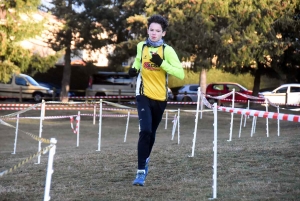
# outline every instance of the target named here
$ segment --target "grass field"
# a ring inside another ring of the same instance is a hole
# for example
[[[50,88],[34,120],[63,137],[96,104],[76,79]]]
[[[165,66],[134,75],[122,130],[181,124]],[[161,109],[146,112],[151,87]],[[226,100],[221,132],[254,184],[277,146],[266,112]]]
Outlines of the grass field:
[[[203,112],[203,118],[199,119],[194,157],[187,157],[192,153],[193,134],[195,126],[195,113],[187,111],[196,108],[196,106],[178,106],[170,105],[169,109],[181,108],[180,129],[180,145],[176,133],[175,140],[171,141],[172,119],[175,113],[169,113],[168,126],[165,130],[165,120],[163,120],[158,130],[156,142],[154,146],[149,167],[149,173],[144,187],[131,186],[135,176],[137,164],[138,119],[134,117],[130,118],[126,143],[124,137],[127,117],[104,117],[102,123],[101,151],[96,151],[98,147],[98,118],[95,126],[92,122],[92,117],[82,116],[80,126],[80,138],[79,147],[76,147],[76,135],[71,131],[69,119],[61,119],[45,120],[43,124],[43,138],[54,138],[58,140],[54,163],[50,195],[53,201],[118,201],[122,200],[155,201],[188,201],[209,200],[212,196],[213,134],[213,112]],[[258,117],[255,136],[250,137],[252,118],[247,119],[246,126],[242,128],[241,138],[238,137],[240,119],[240,115],[234,115],[232,141],[228,143],[231,113],[218,112],[218,171],[217,198],[222,201],[259,200],[282,200],[295,201],[300,199],[300,123],[281,121],[280,137],[277,136],[277,121],[269,119],[270,136],[266,137],[266,120]],[[28,201],[43,200],[48,157],[47,153],[41,157],[41,164],[35,164],[37,158],[25,164],[15,171],[0,178],[0,201]],[[0,124],[0,172],[12,167],[37,152],[38,142],[23,133],[19,133],[16,154],[12,156],[14,141],[15,129]],[[38,135],[39,127],[39,120],[20,119],[19,129]],[[46,116],[75,115],[78,111],[46,111]],[[40,111],[28,111],[21,116],[40,116]],[[14,112],[12,111],[0,111],[0,116]],[[6,120],[10,124],[15,125],[15,120]],[[83,115],[93,111],[81,111]],[[264,107],[256,107],[262,111]]]

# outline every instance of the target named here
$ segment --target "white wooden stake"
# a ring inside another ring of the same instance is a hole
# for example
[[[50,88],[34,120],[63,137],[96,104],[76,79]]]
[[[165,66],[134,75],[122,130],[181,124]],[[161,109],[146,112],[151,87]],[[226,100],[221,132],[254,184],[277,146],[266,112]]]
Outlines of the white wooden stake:
[[[231,115],[231,119],[230,128],[229,140],[226,141],[231,141],[232,140],[232,136],[233,124],[233,118],[234,114],[232,111]],[[232,107],[234,110],[234,106],[235,94],[235,89],[231,90],[233,91],[232,96]]]
[[[11,154],[15,154],[16,152],[17,141],[18,133],[19,119],[19,114],[17,114],[16,128],[15,135],[14,148],[14,152]]]
[[[165,124],[165,129],[167,129],[167,125],[168,117],[168,111],[166,111]]]
[[[50,144],[53,145],[51,149],[49,151],[49,156],[48,161],[47,172],[45,186],[44,197],[44,201],[49,201],[50,199],[50,190],[52,175],[54,171],[53,168],[53,163],[54,157],[56,150],[56,146],[57,140],[55,138],[51,138],[50,140]]]
[[[130,111],[128,111],[127,121],[126,126],[124,140],[125,143],[126,141],[128,130],[128,128],[130,116]]]
[[[213,107],[214,115],[214,133],[213,150],[214,157],[213,162],[214,160],[213,167],[213,199],[216,199],[217,197],[217,140],[218,142],[217,137],[217,103],[214,103],[214,109]]]
[[[280,120],[278,116],[277,118],[277,126],[278,136],[280,136]],[[277,106],[277,112],[279,115],[279,106]]]
[[[195,117],[196,116],[195,120],[194,135],[193,142],[192,151],[192,155],[191,153],[190,157],[194,157],[194,153],[196,140],[197,129],[199,114],[199,101],[200,97],[198,94],[197,106],[196,113]],[[198,87],[198,93],[200,93],[200,87]]]
[[[93,118],[93,125],[95,125],[96,117],[96,105],[94,105],[94,109]]]
[[[100,99],[99,115],[99,125],[98,140],[98,150],[95,151],[100,151],[101,149],[101,137],[102,123],[102,99]]]
[[[76,118],[76,128],[75,128],[77,132],[77,147],[79,147],[79,143],[80,129],[80,111],[78,111],[78,114]]]
[[[178,109],[177,121],[178,127],[177,133],[178,135],[178,144],[180,144],[180,109]]]
[[[45,116],[45,102],[46,101],[42,100],[41,109],[40,125],[39,132],[39,138],[43,137],[42,136],[43,125],[43,121]],[[38,152],[42,151],[41,150],[41,143],[43,142],[39,141],[38,146]],[[38,155],[38,160],[36,164],[40,164],[40,160],[41,154]]]

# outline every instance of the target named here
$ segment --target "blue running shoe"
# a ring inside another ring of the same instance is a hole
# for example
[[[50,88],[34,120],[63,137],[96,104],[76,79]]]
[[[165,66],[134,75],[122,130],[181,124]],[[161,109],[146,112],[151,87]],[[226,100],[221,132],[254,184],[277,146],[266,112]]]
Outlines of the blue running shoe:
[[[150,158],[149,156],[146,160],[145,167],[145,173],[147,177],[149,169],[149,164]]]
[[[144,186],[145,181],[146,177],[145,171],[143,170],[141,170],[137,172],[135,180],[133,181],[133,185],[138,186]]]

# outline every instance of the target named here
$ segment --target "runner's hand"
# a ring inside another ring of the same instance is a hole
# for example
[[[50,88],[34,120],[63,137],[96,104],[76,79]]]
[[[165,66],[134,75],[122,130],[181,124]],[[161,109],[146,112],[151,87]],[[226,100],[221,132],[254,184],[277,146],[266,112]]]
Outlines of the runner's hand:
[[[161,66],[161,65],[163,61],[163,59],[156,53],[152,53],[152,58],[149,60],[159,66]]]

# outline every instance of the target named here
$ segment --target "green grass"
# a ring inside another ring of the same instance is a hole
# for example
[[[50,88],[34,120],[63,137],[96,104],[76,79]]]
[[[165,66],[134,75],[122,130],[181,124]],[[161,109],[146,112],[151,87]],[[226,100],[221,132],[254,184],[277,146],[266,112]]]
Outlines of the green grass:
[[[54,171],[52,179],[50,195],[52,200],[67,201],[118,201],[123,200],[164,201],[168,200],[184,201],[207,200],[212,197],[213,133],[213,112],[203,112],[203,118],[199,119],[194,157],[188,157],[191,153],[195,118],[195,114],[187,111],[196,107],[194,106],[170,106],[171,109],[181,108],[180,129],[180,144],[178,144],[177,132],[173,141],[171,140],[172,118],[175,113],[169,113],[168,129],[165,129],[165,119],[158,128],[156,143],[154,147],[149,166],[149,173],[144,187],[131,186],[135,176],[137,164],[137,153],[136,148],[138,137],[138,118],[130,118],[127,139],[124,143],[124,135],[127,118],[103,118],[101,151],[97,153],[98,143],[98,125],[92,125],[92,117],[82,117],[80,128],[80,145],[76,148],[76,135],[71,131],[69,119],[45,120],[43,128],[43,138],[49,138],[54,137],[58,140],[56,153],[54,159]],[[300,148],[300,128],[299,123],[281,121],[281,136],[277,137],[277,120],[269,120],[270,132],[270,137],[266,137],[266,119],[258,118],[256,132],[253,137],[250,137],[252,118],[247,119],[246,127],[242,129],[241,138],[238,138],[240,116],[235,114],[233,124],[233,136],[232,141],[228,143],[231,114],[218,111],[218,172],[217,199],[224,201],[241,201],[284,200],[291,201],[300,199]],[[29,201],[42,200],[44,192],[48,154],[41,156],[41,165],[34,164],[35,160],[24,165],[15,171],[0,178],[0,201]],[[15,131],[14,129],[1,125],[0,140],[0,172],[15,165],[37,151],[38,143],[25,134],[19,133],[16,155],[12,155]],[[20,120],[20,129],[31,132],[38,136],[39,120]],[[46,116],[66,115],[77,114],[77,111],[46,111]],[[40,111],[31,111],[23,115],[30,116],[39,116]],[[82,115],[93,111],[81,111]],[[15,121],[10,119],[9,123],[15,125]],[[0,116],[8,111],[0,111]]]

